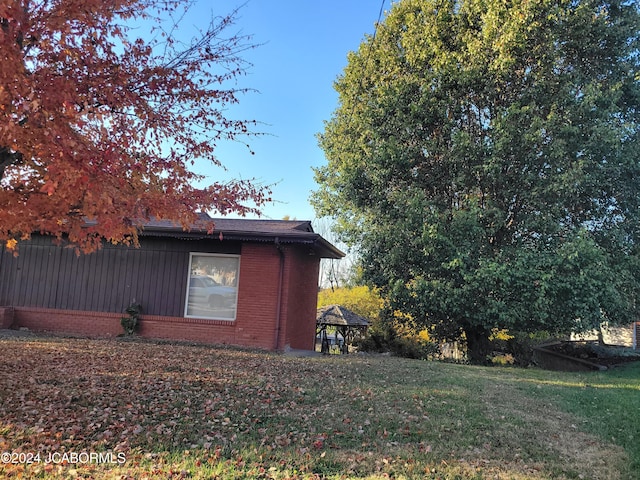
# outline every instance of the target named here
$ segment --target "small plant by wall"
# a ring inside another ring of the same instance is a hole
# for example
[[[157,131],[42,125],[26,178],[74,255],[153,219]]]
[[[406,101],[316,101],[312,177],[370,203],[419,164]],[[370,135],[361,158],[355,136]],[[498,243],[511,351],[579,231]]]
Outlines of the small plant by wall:
[[[128,316],[121,318],[121,324],[126,334],[130,335],[134,334],[137,330],[139,322],[139,317],[142,312],[142,305],[134,301],[125,310]]]

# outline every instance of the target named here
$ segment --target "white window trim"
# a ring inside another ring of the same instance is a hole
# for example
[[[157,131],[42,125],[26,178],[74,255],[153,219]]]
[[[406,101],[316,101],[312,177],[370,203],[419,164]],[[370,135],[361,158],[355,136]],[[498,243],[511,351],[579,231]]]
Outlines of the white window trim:
[[[235,321],[237,317],[239,284],[240,280],[240,268],[241,256],[236,254],[224,254],[201,252],[190,252],[187,275],[187,283],[185,296],[184,313],[184,318],[192,318],[210,320],[233,322]],[[233,318],[223,317],[213,317],[198,315],[188,315],[189,303],[189,295],[192,273],[193,256],[202,257],[235,258],[237,258],[237,266],[235,294],[235,305]]]

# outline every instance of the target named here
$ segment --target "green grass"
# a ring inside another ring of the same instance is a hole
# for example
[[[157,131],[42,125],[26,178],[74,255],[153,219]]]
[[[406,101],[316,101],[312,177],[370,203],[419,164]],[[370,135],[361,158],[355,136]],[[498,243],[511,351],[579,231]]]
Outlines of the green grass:
[[[638,364],[605,372],[582,374],[499,367],[489,368],[365,355],[295,358],[250,351],[136,341],[45,338],[0,339],[2,352],[0,386],[0,451],[35,454],[95,452],[124,454],[125,463],[0,464],[1,478],[73,478],[368,479],[635,479],[640,471],[640,368]]]

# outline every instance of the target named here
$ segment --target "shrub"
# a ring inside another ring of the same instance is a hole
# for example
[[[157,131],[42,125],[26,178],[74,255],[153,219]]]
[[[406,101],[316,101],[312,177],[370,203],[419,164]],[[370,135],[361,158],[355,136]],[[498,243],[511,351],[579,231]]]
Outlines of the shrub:
[[[121,325],[127,335],[131,335],[137,331],[139,317],[142,312],[142,306],[138,303],[134,301],[125,309],[125,313],[127,313],[129,317],[121,317]]]
[[[503,366],[508,365],[512,365],[515,363],[515,359],[512,354],[508,353],[504,354],[500,354],[496,355],[491,358],[491,362],[495,365],[499,365]]]
[[[357,341],[356,345],[360,351],[380,353],[390,353],[397,356],[416,359],[431,359],[439,353],[438,345],[428,339],[428,335],[413,330],[393,320],[384,320],[378,319],[372,323],[367,333],[364,337]]]

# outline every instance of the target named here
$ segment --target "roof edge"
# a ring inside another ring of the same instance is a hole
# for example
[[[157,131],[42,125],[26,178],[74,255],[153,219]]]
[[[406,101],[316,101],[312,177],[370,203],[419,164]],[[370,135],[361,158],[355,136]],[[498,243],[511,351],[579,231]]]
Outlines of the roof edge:
[[[313,232],[310,221],[301,221],[297,226],[293,226],[290,230],[272,231],[265,231],[246,229],[233,229],[215,228],[211,233],[195,224],[193,229],[184,230],[179,226],[165,224],[161,225],[153,224],[144,225],[140,230],[140,236],[150,236],[199,239],[226,240],[252,242],[276,242],[294,244],[308,245],[322,258],[339,259],[347,256],[341,250],[317,233]],[[253,222],[248,219],[237,220],[236,223]],[[211,219],[215,226],[217,219]]]

